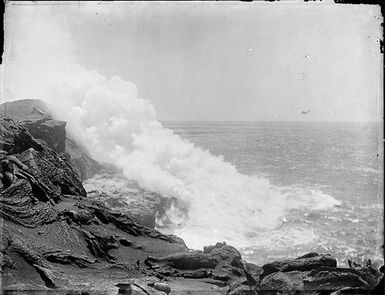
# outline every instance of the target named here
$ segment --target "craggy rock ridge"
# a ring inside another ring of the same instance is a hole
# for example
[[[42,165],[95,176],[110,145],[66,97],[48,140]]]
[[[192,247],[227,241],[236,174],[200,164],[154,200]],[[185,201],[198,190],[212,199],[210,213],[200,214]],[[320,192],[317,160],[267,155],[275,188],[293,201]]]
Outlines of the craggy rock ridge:
[[[7,102],[0,105],[0,117],[13,120],[22,123],[35,138],[44,140],[48,145],[58,153],[67,157],[76,171],[80,176],[82,180],[92,177],[96,173],[101,169],[100,164],[90,157],[83,147],[79,145],[72,139],[67,136],[65,128],[66,122],[53,119],[49,109],[46,103],[37,99],[24,99],[22,100]]]
[[[135,181],[128,181],[123,175],[115,173],[100,173],[92,178],[87,180],[83,184],[87,191],[89,197],[100,201],[108,207],[125,214],[141,224],[151,228],[155,228],[157,215],[164,215],[167,210],[171,205],[170,200],[159,195],[159,194],[142,189]]]
[[[164,234],[138,223],[125,213],[112,209],[87,194],[71,162],[42,139],[38,139],[32,135],[24,124],[0,117],[0,139],[2,180],[0,186],[0,221],[3,225],[0,244],[1,286],[2,294],[177,294],[354,294],[373,294],[375,288],[380,290],[382,274],[371,264],[346,268],[337,267],[336,260],[328,254],[309,253],[299,258],[273,262],[260,267],[243,260],[238,250],[224,243],[205,247],[202,251],[190,250],[179,237]]]

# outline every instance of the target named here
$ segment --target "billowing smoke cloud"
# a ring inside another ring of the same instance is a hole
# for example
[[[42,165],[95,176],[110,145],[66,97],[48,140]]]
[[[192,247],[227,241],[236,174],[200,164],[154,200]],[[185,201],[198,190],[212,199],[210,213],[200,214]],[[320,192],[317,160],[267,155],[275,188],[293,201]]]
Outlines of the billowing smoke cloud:
[[[280,222],[280,218],[290,209],[305,207],[316,209],[322,209],[337,204],[334,199],[324,194],[321,201],[318,194],[307,196],[285,194],[271,185],[267,179],[239,174],[233,165],[181,138],[162,126],[156,119],[156,113],[150,101],[140,98],[135,85],[116,76],[109,79],[96,71],[86,69],[77,63],[72,46],[71,36],[52,9],[44,7],[8,7],[8,44],[12,36],[13,44],[6,57],[7,90],[4,95],[9,99],[29,98],[40,98],[58,106],[57,115],[67,120],[70,131],[90,152],[97,160],[111,163],[120,168],[127,178],[136,180],[141,186],[178,200],[176,207],[169,211],[169,218],[175,222],[174,232],[182,237],[190,247],[198,247],[219,241],[227,241],[236,246],[249,246],[258,237],[258,233],[272,229]]]

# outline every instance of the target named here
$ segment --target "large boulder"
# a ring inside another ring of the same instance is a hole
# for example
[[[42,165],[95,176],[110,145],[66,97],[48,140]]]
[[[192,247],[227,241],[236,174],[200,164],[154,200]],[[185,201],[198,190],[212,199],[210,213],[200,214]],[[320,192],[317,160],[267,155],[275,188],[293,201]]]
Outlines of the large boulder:
[[[102,202],[107,206],[113,209],[121,212],[129,216],[138,223],[151,228],[155,228],[157,215],[162,215],[171,206],[170,199],[162,198],[159,194],[142,189],[135,181],[129,180],[120,173],[101,173],[87,180],[83,183],[89,197]]]
[[[306,275],[305,273],[298,271],[292,271],[290,272],[281,272],[273,273],[263,278],[263,279],[259,287],[260,290],[273,292],[279,291],[285,293],[304,291],[304,283],[303,281]]]
[[[275,261],[271,263],[266,264],[262,266],[263,272],[262,276],[264,277],[272,273],[277,272],[302,271],[307,271],[315,269],[321,267],[337,267],[337,262],[335,258],[328,254],[310,253],[294,259],[290,259],[279,261]]]
[[[279,291],[288,293],[297,292],[330,292],[348,288],[359,290],[364,294],[364,290],[371,290],[375,287],[375,283],[379,281],[379,274],[373,269],[369,270],[364,268],[356,270],[347,268],[335,268],[324,267],[308,271],[298,271],[276,272],[264,277],[259,287],[260,290],[267,291]]]
[[[235,286],[245,285],[250,286],[256,285],[259,281],[259,275],[262,271],[259,267],[243,261],[240,253],[235,248],[224,243],[218,243],[215,245],[204,247],[204,251],[191,251],[187,253],[179,253],[163,257],[157,257],[149,256],[146,261],[149,268],[162,275],[198,279],[205,279],[211,283],[220,286],[232,283]]]
[[[340,290],[355,290],[356,294],[361,294],[360,292],[368,294],[368,291],[374,289],[380,280],[381,276],[380,272],[370,264],[363,267],[362,266],[347,268],[337,267],[335,259],[330,255],[310,253],[297,258],[281,261],[276,261],[263,266],[262,282],[258,288],[264,292],[283,292],[288,294],[292,294],[300,292],[321,292],[328,293]]]

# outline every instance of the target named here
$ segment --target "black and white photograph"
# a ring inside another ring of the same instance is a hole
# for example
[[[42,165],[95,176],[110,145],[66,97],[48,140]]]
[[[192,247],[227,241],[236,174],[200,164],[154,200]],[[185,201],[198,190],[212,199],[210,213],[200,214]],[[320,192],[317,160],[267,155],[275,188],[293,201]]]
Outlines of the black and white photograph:
[[[311,295],[384,294],[384,234],[383,15],[380,5],[288,0],[284,1],[5,1],[4,26],[4,51],[0,68],[0,294],[99,295],[178,295],[306,294]]]

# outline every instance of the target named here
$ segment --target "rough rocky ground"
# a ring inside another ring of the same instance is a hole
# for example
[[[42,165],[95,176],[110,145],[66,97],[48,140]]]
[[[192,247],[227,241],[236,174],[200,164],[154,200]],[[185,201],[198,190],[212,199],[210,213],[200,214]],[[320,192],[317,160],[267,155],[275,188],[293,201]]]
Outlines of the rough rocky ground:
[[[67,154],[65,123],[56,121],[39,108],[27,101],[23,116],[0,118],[0,147],[3,157],[20,163],[15,169],[15,178],[8,188],[0,184],[0,203],[1,241],[0,247],[1,275],[1,289],[3,294],[196,294],[370,294],[383,291],[383,275],[368,262],[366,266],[352,265],[347,268],[338,267],[335,259],[329,254],[310,253],[294,259],[273,262],[262,266],[257,266],[243,260],[238,250],[224,243],[208,246],[201,251],[188,249],[180,238],[170,235],[165,235],[155,230],[147,218],[141,218],[127,211],[115,209],[93,193],[87,193],[82,184],[85,176],[95,173],[88,165],[76,168],[76,163]],[[25,113],[35,116],[33,123],[26,123]],[[83,156],[91,158],[82,151],[76,150]],[[8,104],[8,116],[11,108]]]

